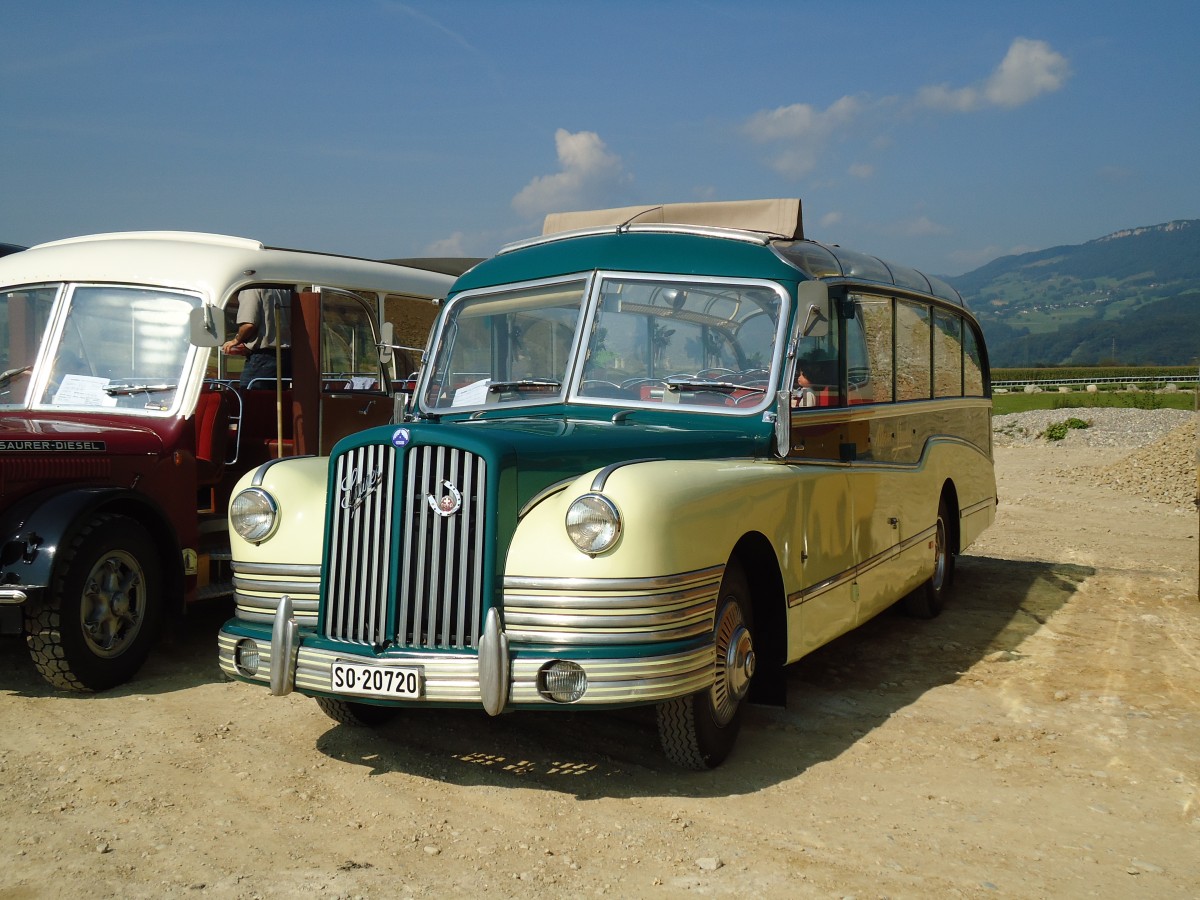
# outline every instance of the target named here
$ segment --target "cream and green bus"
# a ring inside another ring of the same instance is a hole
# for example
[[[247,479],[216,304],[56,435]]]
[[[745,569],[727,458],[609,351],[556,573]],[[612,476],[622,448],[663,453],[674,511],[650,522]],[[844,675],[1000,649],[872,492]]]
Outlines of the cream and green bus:
[[[615,209],[550,216],[543,236],[511,246],[459,277],[437,319],[407,419],[347,437],[325,458],[282,461],[243,478],[230,511],[237,612],[219,634],[220,665],[231,677],[313,697],[324,712],[344,724],[375,725],[412,706],[475,707],[488,712],[657,705],[660,740],[669,759],[691,769],[717,766],[732,750],[746,701],[780,695],[786,666],[896,603],[924,618],[940,612],[960,553],[993,521],[996,504],[987,355],[978,322],[951,286],[918,271],[803,237],[798,199]]]

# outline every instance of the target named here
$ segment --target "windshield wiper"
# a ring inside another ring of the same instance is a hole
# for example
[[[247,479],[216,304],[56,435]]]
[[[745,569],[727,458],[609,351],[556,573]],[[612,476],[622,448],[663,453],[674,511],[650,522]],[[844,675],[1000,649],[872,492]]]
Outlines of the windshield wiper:
[[[487,389],[489,393],[521,392],[526,393],[557,393],[561,388],[561,382],[542,380],[521,380],[506,382],[492,382]]]
[[[17,376],[28,373],[32,371],[32,366],[23,366],[9,369],[0,374],[0,388],[6,386]]]
[[[102,389],[110,396],[124,396],[139,393],[150,393],[170,391],[177,388],[177,383],[140,384],[136,383],[123,383],[119,384],[109,384]]]
[[[685,378],[668,378],[664,382],[668,390],[678,392],[684,389],[712,391],[731,393],[736,391],[755,392],[766,392],[764,387],[741,384],[725,381]]]

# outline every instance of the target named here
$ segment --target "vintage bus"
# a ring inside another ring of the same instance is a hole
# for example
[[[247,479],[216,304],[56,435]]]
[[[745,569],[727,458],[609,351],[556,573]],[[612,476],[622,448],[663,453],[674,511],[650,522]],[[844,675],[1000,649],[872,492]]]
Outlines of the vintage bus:
[[[232,596],[226,507],[239,475],[278,457],[326,452],[344,435],[394,419],[393,360],[384,315],[415,327],[423,343],[434,318],[434,300],[443,297],[455,279],[444,272],[343,256],[279,249],[240,237],[176,232],[140,232],[84,236],[42,244],[0,259],[0,632],[24,635],[38,672],[54,687],[76,691],[98,691],[129,680],[146,657],[165,618],[192,600]],[[238,384],[244,358],[216,351],[245,290],[267,288],[287,306],[292,373]]]
[[[370,725],[410,706],[467,706],[488,712],[655,704],[666,756],[686,768],[714,767],[731,751],[747,699],[779,697],[785,666],[898,602],[920,617],[937,615],[953,578],[954,558],[992,522],[996,504],[987,355],[978,323],[952,287],[915,270],[803,237],[798,199],[603,210],[550,216],[543,236],[508,247],[459,278],[437,320],[408,421],[349,436],[325,459],[296,460],[258,469],[243,479],[230,509],[237,613],[219,633],[219,664],[233,678],[308,695],[339,722]]]

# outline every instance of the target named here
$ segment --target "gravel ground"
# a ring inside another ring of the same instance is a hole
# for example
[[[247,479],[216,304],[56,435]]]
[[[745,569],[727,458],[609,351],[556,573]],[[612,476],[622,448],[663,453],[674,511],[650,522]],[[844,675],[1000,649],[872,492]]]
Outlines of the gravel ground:
[[[996,447],[1051,446],[1067,449],[1088,447],[1113,451],[1130,450],[1129,454],[1081,471],[1092,481],[1148,500],[1195,512],[1197,496],[1197,449],[1196,412],[1170,409],[1146,410],[1125,408],[1043,410],[997,416],[992,420]],[[1063,440],[1053,441],[1044,436],[1045,430],[1070,418],[1076,418],[1089,423],[1088,428],[1069,428]]]

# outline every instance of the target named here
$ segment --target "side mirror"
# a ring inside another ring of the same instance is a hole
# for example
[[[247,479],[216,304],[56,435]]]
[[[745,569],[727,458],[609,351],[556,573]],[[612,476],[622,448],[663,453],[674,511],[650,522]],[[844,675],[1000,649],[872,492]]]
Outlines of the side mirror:
[[[379,358],[382,365],[389,366],[393,360],[394,340],[394,327],[393,323],[389,321],[384,321],[381,327],[381,336],[379,346]]]
[[[219,347],[225,342],[225,322],[223,312],[206,303],[197,308],[193,308],[189,314],[189,342],[198,347]]]
[[[801,337],[824,337],[828,335],[831,313],[830,297],[828,287],[824,282],[814,280],[799,283],[797,287],[797,296],[798,310],[802,323],[800,333]]]

